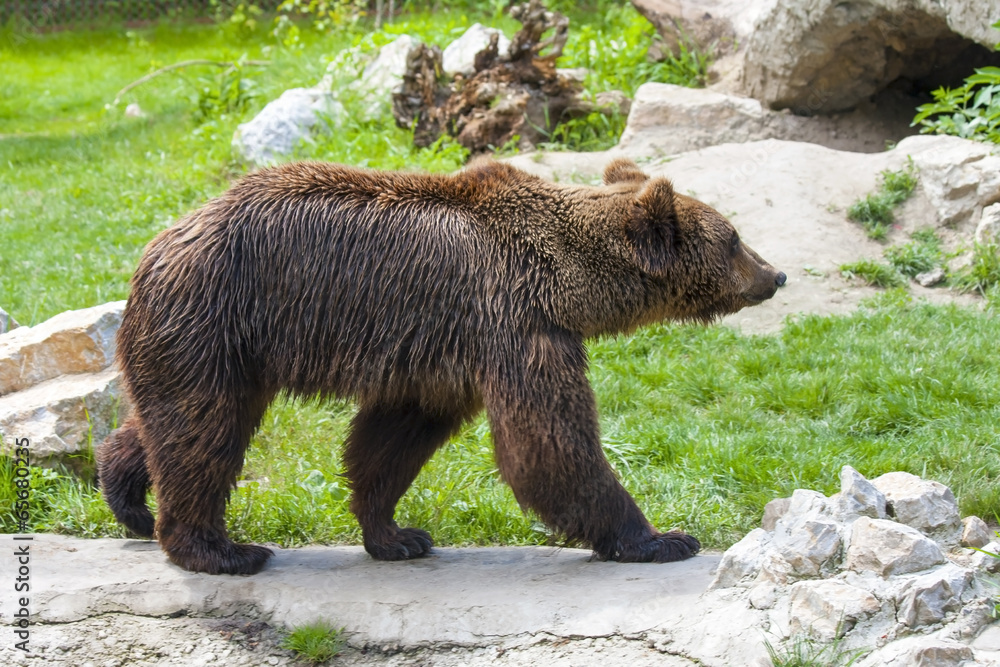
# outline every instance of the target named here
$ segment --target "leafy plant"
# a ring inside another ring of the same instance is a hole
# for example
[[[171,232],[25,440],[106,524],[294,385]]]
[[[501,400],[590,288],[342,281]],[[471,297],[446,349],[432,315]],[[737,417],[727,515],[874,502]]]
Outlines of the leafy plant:
[[[1000,285],[1000,247],[995,243],[982,244],[976,243],[974,247],[972,262],[957,274],[954,283],[959,290],[967,292],[978,292],[983,295]]]
[[[337,629],[325,621],[318,621],[291,630],[283,637],[281,647],[293,651],[299,659],[314,664],[326,662],[339,654],[344,647],[343,628]]]
[[[829,643],[821,643],[805,635],[798,635],[793,637],[781,648],[776,648],[766,639],[764,643],[773,667],[850,667],[856,660],[867,652],[866,650],[845,651],[841,646],[843,639],[839,638]]]
[[[247,69],[241,60],[217,72],[199,77],[197,90],[192,101],[196,108],[195,119],[201,122],[227,114],[242,114],[259,95],[254,77],[256,73],[251,69]]]
[[[889,264],[902,274],[910,278],[943,265],[945,259],[941,246],[941,240],[931,228],[913,233],[911,241],[905,244],[888,247],[883,253]]]
[[[365,14],[368,4],[366,0],[284,0],[278,7],[274,23],[273,33],[287,48],[301,48],[302,38],[299,23],[305,18],[311,28],[321,33],[327,33],[339,28],[354,27]]]
[[[911,158],[904,169],[896,171],[886,170],[881,172],[881,183],[877,191],[869,194],[852,204],[848,211],[848,218],[861,224],[871,239],[880,240],[885,238],[889,228],[894,220],[893,209],[907,199],[913,193],[917,180],[916,170]]]
[[[900,287],[906,284],[905,278],[895,267],[872,260],[867,259],[841,265],[840,269],[843,276],[848,279],[859,278],[868,284],[880,287]]]
[[[606,114],[599,111],[593,111],[586,115],[563,122],[557,125],[551,133],[549,142],[538,146],[542,150],[596,151],[605,150],[617,144],[627,120],[626,116],[616,111],[610,114]]]

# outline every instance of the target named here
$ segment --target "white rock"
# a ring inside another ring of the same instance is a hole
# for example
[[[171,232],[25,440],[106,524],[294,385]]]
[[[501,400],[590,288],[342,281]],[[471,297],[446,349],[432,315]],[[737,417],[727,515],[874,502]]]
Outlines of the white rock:
[[[949,563],[932,572],[902,581],[894,596],[897,610],[897,620],[912,628],[940,623],[948,612],[959,610],[961,603],[961,599],[972,578],[972,572]]]
[[[0,335],[20,326],[13,317],[9,315],[6,311],[0,308]]]
[[[324,114],[334,120],[343,113],[343,106],[333,98],[332,94],[319,86],[311,88],[296,88],[287,90],[277,99],[269,103],[251,121],[239,125],[232,140],[233,148],[247,161],[257,165],[267,165],[289,156],[302,141],[309,139],[313,128],[319,120],[319,115]]]
[[[791,574],[801,576],[815,576],[840,553],[842,543],[836,523],[828,520],[804,518],[789,522],[787,514],[777,525],[774,534],[772,546],[791,567]]]
[[[852,524],[850,540],[847,548],[845,567],[856,572],[872,571],[884,577],[920,571],[944,562],[944,555],[937,544],[914,528],[891,521],[861,517]]]
[[[799,581],[790,587],[791,604],[789,618],[789,624],[793,633],[807,633],[818,639],[829,641],[850,631],[858,621],[878,613],[882,605],[870,592],[837,580]]]
[[[984,207],[980,221],[977,226],[975,234],[976,241],[982,244],[996,243],[1000,243],[1000,202]]]
[[[759,572],[765,548],[771,542],[771,534],[762,529],[755,529],[725,552],[709,588],[711,590],[736,586],[743,580],[754,576]]]
[[[952,226],[979,220],[984,208],[1000,200],[1000,156],[994,154],[994,148],[989,145],[957,137],[920,135],[904,138],[896,147],[911,156],[919,175],[919,186],[937,212],[940,224]]]
[[[125,301],[118,301],[91,308],[65,312],[33,327],[19,327],[0,336],[0,396],[16,391],[64,374],[95,372],[105,369],[113,363],[115,350],[115,334],[120,324]]]
[[[974,659],[973,650],[968,646],[955,641],[934,637],[909,637],[891,643],[855,664],[859,667],[962,667]]]
[[[127,118],[142,118],[146,115],[138,103],[132,102],[125,107],[124,116]]]
[[[886,496],[855,469],[848,465],[844,465],[840,473],[841,489],[840,497],[841,501],[841,509],[847,517],[866,516],[873,518],[882,519],[886,518]]]
[[[937,481],[925,480],[906,472],[890,472],[871,481],[885,496],[892,510],[893,517],[897,521],[927,533],[945,530],[957,530],[960,524],[960,518],[958,504],[950,489]]]
[[[791,498],[779,498],[770,501],[765,505],[764,512],[761,521],[761,528],[768,531],[773,531],[778,520],[786,514],[791,502]]]
[[[1000,541],[991,541],[979,550],[972,553],[968,560],[969,566],[974,569],[987,571],[993,573],[1000,572]]]
[[[14,438],[29,438],[32,455],[36,459],[74,453],[85,450],[89,443],[97,444],[125,419],[128,407],[121,397],[119,373],[112,368],[101,372],[68,375],[45,381],[30,388],[0,397],[0,433],[4,433],[3,450],[9,454],[14,444]]]
[[[914,280],[923,287],[932,287],[939,284],[945,280],[946,273],[943,267],[937,267],[929,271],[920,273],[915,276]]]
[[[367,65],[353,88],[366,100],[366,114],[370,119],[391,111],[392,95],[401,89],[407,65],[407,56],[412,49],[417,46],[417,41],[408,35],[401,35],[380,49],[376,58]]]
[[[995,533],[989,529],[988,525],[981,519],[975,516],[970,516],[962,519],[963,529],[960,544],[966,547],[983,548],[995,537]]]
[[[442,68],[447,75],[452,76],[458,73],[468,76],[473,75],[475,57],[478,53],[488,46],[492,34],[498,34],[498,54],[502,60],[507,58],[510,41],[502,32],[496,29],[483,27],[480,23],[475,23],[460,37],[448,45],[442,53]]]

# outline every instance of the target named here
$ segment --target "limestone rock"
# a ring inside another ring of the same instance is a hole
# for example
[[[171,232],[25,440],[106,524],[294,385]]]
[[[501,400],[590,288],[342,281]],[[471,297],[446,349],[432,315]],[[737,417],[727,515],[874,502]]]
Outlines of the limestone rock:
[[[830,641],[850,631],[858,621],[878,613],[882,604],[868,591],[837,580],[799,581],[790,587],[791,604],[789,612],[789,625],[792,633],[808,633],[820,640]]]
[[[333,95],[318,86],[311,88],[295,88],[287,90],[277,99],[269,103],[251,120],[240,125],[235,132],[232,143],[234,149],[246,160],[256,165],[264,165],[273,163],[292,154],[297,145],[310,137],[313,127],[319,122],[320,114],[335,118],[342,113],[343,107],[333,99]]]
[[[805,114],[827,113],[851,108],[899,79],[914,81],[923,80],[962,64],[968,73],[975,65],[996,64],[997,58],[991,51],[1000,34],[988,27],[996,18],[989,18],[986,4],[967,0],[861,0],[847,4],[833,0],[802,0],[798,2],[768,2],[761,0],[752,30],[747,34],[741,81],[742,91],[776,109],[789,108]]]
[[[40,383],[30,388],[0,397],[0,430],[5,436],[3,444],[4,452],[8,454],[13,446],[13,438],[29,438],[33,458],[37,459],[74,453],[85,450],[90,442],[97,444],[107,436],[116,424],[123,423],[128,407],[120,398],[120,380],[117,370],[109,369],[96,373],[85,373],[63,376]]]
[[[640,150],[648,154],[672,154],[724,143],[739,143],[765,138],[765,112],[758,101],[702,89],[693,89],[664,83],[645,83],[639,87],[633,100],[625,129],[617,147],[625,151]]]
[[[983,520],[975,516],[969,516],[962,520],[963,528],[960,544],[966,547],[983,548],[994,538],[994,534]]]
[[[917,530],[909,526],[891,521],[861,517],[852,524],[851,536],[847,549],[845,567],[858,573],[872,571],[884,577],[920,571],[944,562],[944,555],[937,544]]]
[[[963,667],[975,658],[972,648],[955,641],[934,637],[909,637],[890,644],[882,649],[871,654],[857,664],[861,667]]]
[[[975,233],[975,240],[981,244],[1000,243],[1000,203],[996,203],[988,206],[983,209],[981,219],[977,226]]]
[[[768,531],[773,531],[778,520],[786,514],[791,502],[791,498],[779,498],[769,501],[765,506],[763,516],[761,520],[761,528]]]
[[[960,523],[958,504],[950,489],[937,481],[925,480],[906,472],[891,472],[877,478],[872,482],[885,496],[892,509],[892,513],[896,521],[926,533],[950,529],[957,529]]]
[[[115,348],[114,336],[120,323],[125,301],[118,301],[87,309],[64,312],[34,327],[20,327],[0,336],[0,396],[11,393],[64,374],[97,372],[113,364]]]
[[[923,287],[932,287],[941,283],[946,279],[946,273],[943,267],[937,267],[929,271],[920,273],[915,276],[914,280]]]
[[[376,57],[364,69],[354,89],[366,100],[367,116],[373,118],[391,111],[393,94],[401,89],[407,68],[407,56],[419,43],[408,35],[401,35],[393,41],[383,46]]]
[[[474,64],[476,55],[489,45],[491,34],[498,34],[498,43],[497,48],[500,59],[506,57],[511,42],[501,31],[491,28],[487,28],[476,22],[460,37],[448,45],[442,53],[442,68],[447,75],[452,76],[459,73],[467,77],[475,73]]]
[[[0,308],[0,335],[20,326],[13,317],[9,315],[6,311]]]
[[[935,624],[944,620],[946,613],[960,609],[962,596],[971,581],[972,572],[950,563],[932,572],[906,580],[895,594],[898,621],[912,628]]]
[[[840,472],[841,490],[840,497],[842,505],[841,510],[848,516],[867,516],[871,518],[882,519],[886,518],[886,497],[869,481],[851,466],[845,465]]]
[[[749,533],[741,540],[728,549],[723,556],[709,590],[736,586],[741,580],[755,575],[760,569],[763,553],[766,546],[772,539],[771,534],[762,529],[755,529]]]
[[[791,567],[791,574],[801,576],[817,576],[825,566],[840,553],[842,543],[836,522],[826,520],[803,518],[796,521],[787,521],[788,515],[776,525],[772,546]]]
[[[984,208],[1000,201],[1000,155],[994,154],[994,148],[989,145],[957,137],[920,135],[906,138],[899,142],[897,149],[911,156],[919,175],[919,186],[937,212],[940,224],[954,226],[979,220]]]

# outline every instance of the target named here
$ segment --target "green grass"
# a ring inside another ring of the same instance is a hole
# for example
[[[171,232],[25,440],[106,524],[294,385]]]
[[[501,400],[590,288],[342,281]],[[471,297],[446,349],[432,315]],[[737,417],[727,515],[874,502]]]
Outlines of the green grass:
[[[293,651],[299,660],[312,664],[317,664],[325,662],[335,657],[341,652],[345,642],[342,636],[342,629],[335,628],[324,620],[291,629],[284,637],[281,643],[282,648]]]
[[[788,639],[785,643],[776,647],[772,645],[770,641],[765,640],[765,646],[773,667],[849,667],[868,651],[864,650],[847,651],[841,648],[842,639],[836,639],[829,643],[823,643],[805,635],[798,635]]]
[[[840,467],[849,463],[869,477],[900,469],[948,484],[959,498],[963,513],[989,517],[1000,514],[1000,360],[992,351],[1000,334],[997,312],[909,303],[901,292],[891,291],[850,317],[801,317],[773,336],[745,336],[725,327],[653,326],[626,338],[597,340],[590,345],[591,379],[598,398],[606,454],[655,526],[687,528],[711,548],[725,548],[758,524],[764,503],[803,487],[836,493]],[[354,408],[351,404],[280,401],[271,407],[251,447],[240,486],[234,491],[228,516],[231,533],[238,540],[271,541],[290,546],[308,543],[359,543],[361,533],[349,509],[339,452]],[[494,468],[490,431],[482,418],[468,425],[427,465],[399,505],[398,523],[426,528],[440,545],[551,543],[552,538],[532,516],[524,514]],[[90,536],[122,534],[94,489],[48,472],[39,484],[33,516],[39,529]],[[9,484],[0,485],[0,507],[10,507]],[[10,517],[5,515],[0,530],[10,532]]]
[[[912,193],[916,185],[917,179],[915,168],[911,160],[905,168],[897,171],[887,170],[881,172],[881,182],[878,189],[851,205],[848,211],[848,218],[861,224],[870,238],[877,240],[885,239],[889,229],[894,220],[893,209],[907,199]]]
[[[848,279],[859,279],[870,285],[878,287],[903,287],[906,283],[906,278],[894,266],[873,260],[864,259],[840,265],[841,274]]]
[[[989,296],[994,295],[1000,283],[1000,247],[995,243],[980,244],[976,243],[974,247],[971,263],[958,273],[954,281],[956,288],[966,292],[975,292]]]

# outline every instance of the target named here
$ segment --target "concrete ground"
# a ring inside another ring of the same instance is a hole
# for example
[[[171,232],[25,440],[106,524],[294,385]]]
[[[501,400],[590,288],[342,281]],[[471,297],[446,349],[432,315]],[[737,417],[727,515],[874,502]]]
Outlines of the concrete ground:
[[[279,550],[267,568],[257,576],[213,576],[186,572],[170,564],[154,542],[130,540],[90,540],[39,534],[30,544],[31,614],[29,654],[14,650],[9,636],[0,644],[0,664],[145,665],[288,664],[292,654],[279,648],[280,629],[322,619],[344,627],[349,646],[333,664],[436,665],[595,665],[599,664],[694,665],[686,656],[672,654],[663,630],[690,621],[701,593],[706,589],[721,556],[713,553],[675,564],[626,564],[592,561],[589,551],[543,547],[503,548],[437,548],[431,557],[411,562],[375,562],[359,547],[312,547]],[[15,558],[0,558],[0,581],[15,581]],[[0,622],[8,627],[15,609],[5,593]],[[11,536],[1,536],[6,553],[15,545]]]

